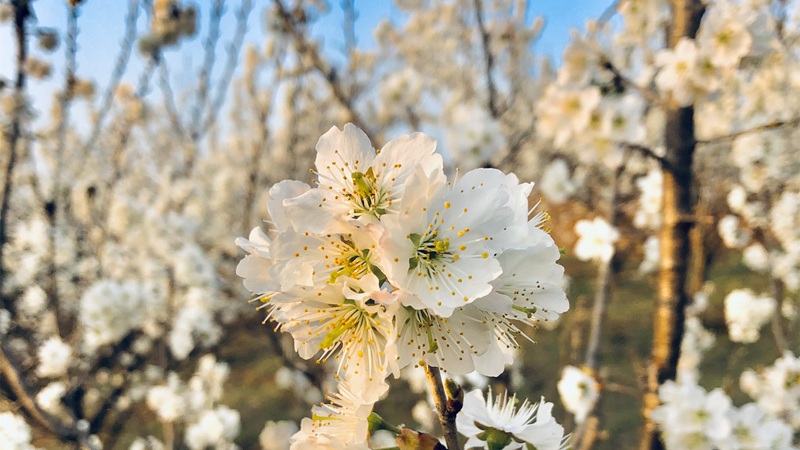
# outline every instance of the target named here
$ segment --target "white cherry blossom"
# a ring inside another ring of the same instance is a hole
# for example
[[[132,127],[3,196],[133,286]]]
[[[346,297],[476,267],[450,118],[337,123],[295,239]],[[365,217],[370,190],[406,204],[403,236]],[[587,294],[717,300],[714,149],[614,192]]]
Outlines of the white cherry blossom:
[[[510,450],[526,448],[528,444],[539,450],[559,450],[567,446],[563,427],[556,422],[551,413],[553,404],[545,402],[543,396],[539,403],[531,404],[526,400],[519,406],[515,396],[509,398],[505,392],[494,398],[490,391],[486,399],[480,390],[474,390],[465,395],[463,408],[456,418],[457,427],[460,433],[468,437],[465,447],[496,448],[504,448]]]
[[[366,401],[359,395],[357,386],[351,386],[347,380],[343,380],[338,385],[338,392],[328,395],[329,402],[312,408],[313,418],[303,418],[299,431],[291,437],[291,450],[337,450],[341,449],[352,450],[368,450],[368,418],[372,411],[372,403]]]
[[[292,199],[284,200],[284,205],[297,205],[287,212],[296,231],[330,232],[335,231],[339,220],[357,220],[363,223],[372,223],[383,215],[397,210],[404,194],[407,180],[418,166],[433,174],[442,172],[442,157],[434,153],[435,141],[426,135],[419,133],[398,137],[377,150],[373,148],[366,135],[352,124],[346,124],[343,130],[333,127],[321,137],[318,143],[315,163],[318,186]]]

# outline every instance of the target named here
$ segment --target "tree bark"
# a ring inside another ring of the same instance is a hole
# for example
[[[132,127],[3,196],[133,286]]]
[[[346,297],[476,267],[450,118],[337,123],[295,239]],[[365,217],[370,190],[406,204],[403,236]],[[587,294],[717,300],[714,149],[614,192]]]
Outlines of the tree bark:
[[[663,449],[663,443],[654,422],[650,418],[651,411],[659,405],[658,388],[665,381],[675,379],[684,329],[685,309],[689,302],[687,290],[691,244],[690,234],[694,221],[694,203],[692,195],[695,182],[692,171],[694,154],[696,144],[693,106],[681,107],[670,101],[666,111],[665,142],[665,161],[663,173],[663,200],[662,209],[663,223],[660,235],[660,271],[658,285],[658,298],[654,321],[654,339],[651,362],[648,371],[648,388],[643,400],[644,429],[640,446],[641,450]],[[672,49],[682,37],[695,38],[704,10],[702,0],[671,0],[673,19],[668,35],[668,45]]]

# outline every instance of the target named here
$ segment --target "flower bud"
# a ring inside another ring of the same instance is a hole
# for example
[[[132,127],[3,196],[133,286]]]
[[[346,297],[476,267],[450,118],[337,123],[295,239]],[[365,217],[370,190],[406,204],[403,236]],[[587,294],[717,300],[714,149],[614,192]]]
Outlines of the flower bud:
[[[447,403],[448,410],[453,414],[457,414],[463,408],[464,394],[464,389],[456,382],[450,378],[445,378],[444,387],[448,398]]]

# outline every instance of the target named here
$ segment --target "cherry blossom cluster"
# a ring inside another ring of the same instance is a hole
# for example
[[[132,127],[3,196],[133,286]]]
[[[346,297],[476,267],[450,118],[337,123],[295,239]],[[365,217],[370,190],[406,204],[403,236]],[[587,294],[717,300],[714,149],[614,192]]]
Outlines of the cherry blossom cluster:
[[[789,423],[795,431],[800,430],[800,358],[787,351],[771,365],[758,371],[750,370],[744,371],[740,378],[740,385],[743,391],[753,398],[762,410],[771,417],[779,418]]]
[[[659,397],[663,404],[652,412],[652,417],[662,430],[667,449],[697,450],[714,448],[721,449],[743,449],[748,448],[790,450],[798,448],[792,445],[793,433],[792,427],[782,420],[766,413],[759,404],[751,403],[738,407],[733,406],[731,400],[723,390],[718,388],[708,392],[691,380],[685,380],[678,382],[668,381],[659,388]]]
[[[270,232],[255,228],[247,239],[236,240],[248,253],[236,269],[247,287],[268,310],[268,318],[293,337],[297,353],[304,359],[335,360],[341,382],[331,404],[315,409],[315,417],[347,417],[346,421],[305,420],[295,442],[339,440],[350,443],[363,442],[372,405],[388,391],[386,378],[407,366],[430,365],[457,376],[474,372],[496,377],[511,361],[511,350],[519,347],[519,339],[529,339],[526,327],[558,318],[569,306],[561,285],[564,270],[555,262],[561,254],[548,234],[539,227],[549,218],[545,212],[532,215],[528,199],[532,185],[493,169],[474,169],[448,183],[433,139],[420,133],[400,137],[375,150],[365,134],[350,123],[343,130],[333,127],[318,140],[313,187],[299,181],[283,181],[270,188]]]

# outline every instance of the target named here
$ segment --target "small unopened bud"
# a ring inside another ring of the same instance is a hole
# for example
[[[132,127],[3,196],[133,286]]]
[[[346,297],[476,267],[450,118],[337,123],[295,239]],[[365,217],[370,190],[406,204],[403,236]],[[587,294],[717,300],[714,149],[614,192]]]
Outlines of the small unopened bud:
[[[75,96],[89,100],[93,98],[95,94],[95,87],[94,83],[90,80],[76,80],[74,87],[74,94]]]
[[[0,24],[11,20],[14,16],[14,11],[13,7],[9,4],[2,3],[4,4],[0,4]]]
[[[59,43],[59,39],[57,34],[53,31],[49,30],[43,30],[39,32],[38,39],[38,45],[44,50],[48,51],[52,51],[56,49]]]
[[[400,450],[448,450],[445,446],[441,444],[437,438],[429,434],[415,431],[404,427],[396,438],[396,442]]]
[[[189,6],[184,9],[180,15],[178,27],[180,32],[183,36],[190,37],[196,34],[197,30],[197,11],[193,6]]]
[[[456,414],[462,410],[464,398],[464,390],[459,384],[450,378],[445,378],[444,387],[448,398],[447,403],[448,409],[451,413]]]
[[[139,39],[138,44],[138,48],[141,53],[147,55],[155,53],[160,49],[162,42],[160,38],[156,35],[151,33],[143,36]]]
[[[52,68],[50,64],[44,61],[35,58],[29,57],[26,62],[25,67],[27,73],[32,77],[38,79],[44,79],[49,77],[52,72]]]

